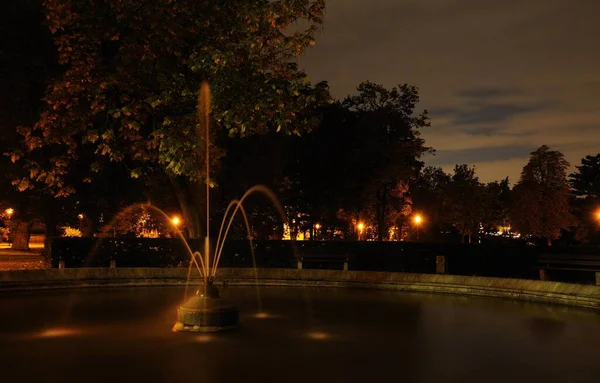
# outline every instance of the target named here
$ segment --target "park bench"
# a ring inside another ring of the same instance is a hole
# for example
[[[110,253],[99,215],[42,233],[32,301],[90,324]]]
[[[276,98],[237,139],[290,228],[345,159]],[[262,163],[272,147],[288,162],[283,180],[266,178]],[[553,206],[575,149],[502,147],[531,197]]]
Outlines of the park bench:
[[[297,259],[298,265],[298,269],[303,269],[306,265],[310,265],[318,269],[337,269],[348,270],[349,264],[354,260],[355,256],[350,254],[328,254],[318,253],[302,252]]]
[[[541,254],[538,259],[538,265],[540,280],[549,280],[548,271],[552,270],[573,271],[587,271],[595,273],[595,277],[596,285],[600,285],[600,255],[559,254]]]

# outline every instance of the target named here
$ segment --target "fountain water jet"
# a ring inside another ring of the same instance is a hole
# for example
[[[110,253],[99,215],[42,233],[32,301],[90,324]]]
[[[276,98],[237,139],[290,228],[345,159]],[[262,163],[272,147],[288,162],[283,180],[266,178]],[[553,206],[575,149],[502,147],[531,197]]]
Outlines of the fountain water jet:
[[[223,218],[215,246],[211,264],[210,233],[210,138],[209,130],[210,92],[208,83],[203,83],[199,92],[198,111],[198,137],[205,133],[206,197],[206,232],[204,252],[204,258],[202,262],[203,269],[200,275],[204,281],[204,289],[197,291],[195,295],[181,305],[178,310],[178,319],[172,331],[211,332],[232,329],[237,327],[239,318],[238,310],[220,298],[218,289],[213,283],[218,267],[224,244],[237,212],[242,214],[248,235],[255,274],[255,278],[258,278],[256,261],[249,222],[243,204],[244,200],[254,193],[261,193],[267,196],[274,204],[284,223],[286,218],[283,208],[272,191],[266,187],[261,185],[252,186],[239,200],[233,200],[227,208]],[[262,307],[259,289],[257,282],[258,313],[262,312]],[[187,298],[187,288],[192,267],[190,263],[186,288],[186,300]],[[192,262],[197,255],[202,261],[202,255],[197,252],[192,254]]]

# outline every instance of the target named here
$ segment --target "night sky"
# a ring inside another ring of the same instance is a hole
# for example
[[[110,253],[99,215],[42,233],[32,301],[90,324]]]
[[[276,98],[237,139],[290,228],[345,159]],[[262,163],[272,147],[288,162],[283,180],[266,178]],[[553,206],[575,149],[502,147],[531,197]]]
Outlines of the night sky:
[[[562,151],[573,166],[577,165],[583,155],[600,153],[600,1],[588,0],[329,0],[325,24],[317,39],[317,44],[300,63],[314,81],[328,80],[334,95],[339,98],[353,92],[359,81],[370,80],[390,87],[398,83],[408,83],[418,86],[421,92],[421,106],[430,110],[433,126],[423,131],[423,138],[438,151],[436,155],[426,159],[427,165],[439,165],[450,171],[456,163],[474,164],[482,182],[509,177],[514,185],[531,151],[543,144]]]

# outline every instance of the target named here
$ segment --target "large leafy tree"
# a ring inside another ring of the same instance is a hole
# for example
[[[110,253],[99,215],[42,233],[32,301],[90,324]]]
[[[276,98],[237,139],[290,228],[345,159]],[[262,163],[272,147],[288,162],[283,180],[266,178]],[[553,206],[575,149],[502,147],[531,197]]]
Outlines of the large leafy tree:
[[[475,168],[464,164],[455,166],[454,172],[451,178],[451,182],[447,185],[445,196],[446,207],[453,225],[461,234],[461,242],[467,241],[471,243],[473,235],[479,232],[479,226],[482,222],[483,208],[483,187],[475,173]]]
[[[357,93],[331,105],[325,110],[322,124],[315,132],[302,138],[296,148],[296,160],[288,171],[298,183],[298,206],[304,206],[311,222],[327,222],[326,232],[332,235],[337,230],[345,233],[346,237],[354,231],[350,224],[363,220],[376,229],[374,234],[380,241],[388,237],[389,229],[399,223],[403,215],[408,214],[410,203],[407,192],[408,181],[415,177],[422,165],[420,158],[428,150],[420,136],[420,129],[429,125],[426,112],[418,113],[416,109],[419,99],[418,88],[407,85],[398,85],[390,89],[367,81],[358,86]]]
[[[598,241],[599,232],[598,234],[600,204],[600,154],[595,155],[588,155],[582,158],[580,165],[576,166],[577,171],[570,175],[570,183],[573,195],[572,202],[573,212],[579,221],[580,225],[578,229],[578,239],[586,240]]]
[[[446,231],[451,225],[451,218],[449,209],[447,209],[447,191],[452,180],[452,176],[444,172],[442,168],[433,166],[429,166],[422,169],[417,178],[412,181],[410,187],[410,192],[413,203],[413,210],[422,215],[425,219],[424,228],[427,228],[423,232],[424,238],[431,240],[440,240],[441,233]]]
[[[328,97],[325,85],[313,87],[304,73],[298,70],[294,61],[308,47],[314,44],[314,34],[322,20],[325,0],[288,0],[228,1],[166,0],[148,1],[126,0],[99,1],[46,0],[47,19],[65,72],[48,89],[45,99],[48,107],[36,125],[19,129],[25,139],[25,152],[15,151],[12,157],[14,162],[27,153],[25,164],[31,175],[16,182],[21,191],[40,184],[56,196],[69,195],[74,189],[66,177],[73,162],[82,160],[82,153],[95,153],[88,166],[91,175],[81,177],[89,181],[103,168],[103,157],[126,165],[134,178],[159,168],[169,173],[188,222],[192,222],[190,235],[199,235],[198,210],[189,206],[202,206],[197,196],[198,183],[207,177],[201,165],[205,153],[197,149],[205,147],[196,134],[197,91],[202,81],[207,79],[212,85],[212,121],[215,131],[242,136],[274,130],[298,135],[314,126],[317,117],[313,107]],[[211,148],[214,166],[224,152],[213,144]],[[307,27],[291,30],[290,26],[297,23]]]
[[[569,204],[570,188],[567,178],[568,163],[561,152],[552,150],[548,146],[544,145],[531,153],[530,161],[523,168],[519,181],[514,188],[514,202],[511,212],[511,221],[516,230],[522,234],[545,238],[549,246],[553,240],[559,237],[562,229],[566,229],[574,223],[574,218],[571,213]]]
[[[386,237],[390,227],[411,211],[405,206],[410,202],[406,194],[406,185],[416,176],[423,165],[421,159],[422,155],[429,151],[420,135],[420,129],[429,126],[427,111],[417,112],[416,107],[419,101],[418,89],[412,85],[402,84],[388,89],[381,85],[367,81],[360,84],[357,88],[358,93],[345,99],[343,104],[355,117],[356,130],[350,133],[355,145],[350,153],[353,157],[348,165],[354,173],[357,180],[362,187],[358,211],[367,208],[371,210],[377,230],[377,239],[382,240]]]
[[[581,160],[581,165],[576,166],[577,171],[569,176],[574,195],[582,197],[589,197],[593,199],[597,199],[600,198],[600,153],[594,156],[588,155]]]
[[[508,177],[502,180],[490,182],[482,186],[482,218],[481,222],[483,227],[486,232],[495,232],[501,227],[509,227],[509,214],[511,203],[511,191]]]
[[[308,217],[309,224],[324,224],[324,230],[330,233],[330,239],[336,230],[344,232],[346,236],[352,232],[345,219],[338,219],[338,211],[355,205],[359,197],[361,185],[356,183],[356,170],[353,166],[353,154],[355,147],[361,143],[354,142],[354,133],[356,129],[356,120],[354,115],[338,101],[324,108],[322,121],[319,128],[295,141],[291,149],[290,155],[292,160],[288,162],[285,171],[287,175],[289,186],[282,192],[286,205],[291,207],[292,213],[303,215]]]

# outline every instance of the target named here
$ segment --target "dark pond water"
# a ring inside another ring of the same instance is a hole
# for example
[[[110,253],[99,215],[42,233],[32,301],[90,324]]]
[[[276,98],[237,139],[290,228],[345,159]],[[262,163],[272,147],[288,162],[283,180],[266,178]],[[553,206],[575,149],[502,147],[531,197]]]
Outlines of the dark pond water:
[[[214,334],[172,333],[171,329],[176,319],[176,308],[183,298],[183,289],[174,286],[125,289],[91,289],[0,294],[0,361],[2,382],[376,382],[598,382],[600,378],[600,315],[580,310],[499,300],[341,289],[261,288],[264,315],[258,317],[255,288],[230,287],[221,291],[221,295],[239,307],[242,327],[234,332]]]

